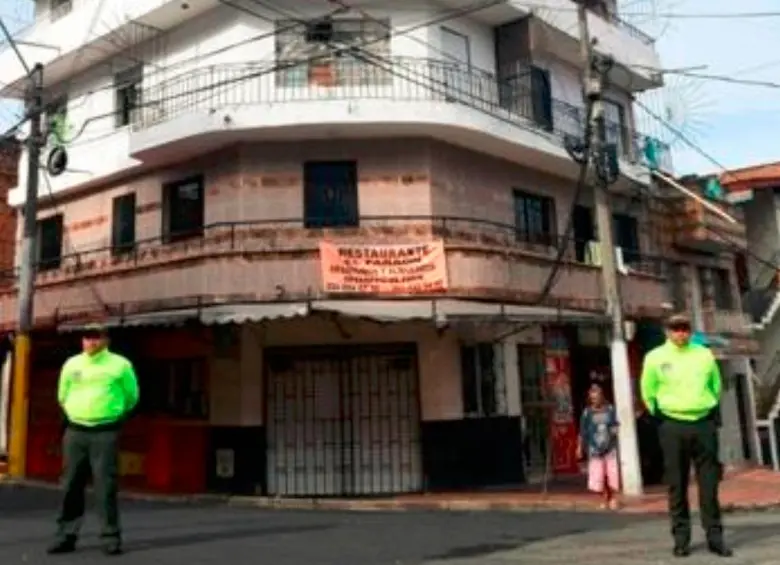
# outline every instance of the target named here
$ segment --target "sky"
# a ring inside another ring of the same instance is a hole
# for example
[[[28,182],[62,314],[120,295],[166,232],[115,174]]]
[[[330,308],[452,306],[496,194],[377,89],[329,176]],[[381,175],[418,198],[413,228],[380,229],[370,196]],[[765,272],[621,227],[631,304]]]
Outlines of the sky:
[[[32,18],[34,3],[30,0],[0,0],[0,15],[13,36],[31,22]],[[0,102],[0,133],[18,121],[18,116],[21,116],[21,105],[17,103]],[[0,44],[6,42],[0,38]]]
[[[711,158],[706,157],[668,132],[662,133],[662,139],[672,143],[676,172],[680,174],[716,172],[763,162],[780,160],[780,145],[777,141],[780,128],[780,89],[729,84],[710,80],[702,80],[671,75],[661,92],[649,95],[667,101],[671,111],[665,117]],[[689,19],[632,15],[638,13],[706,14],[744,12],[780,12],[780,2],[776,0],[742,0],[736,3],[710,0],[622,0],[625,18],[656,37],[662,68],[670,70],[707,65],[695,72],[761,81],[780,82],[780,17],[766,18]],[[658,124],[644,124],[652,135],[658,132]]]
[[[645,132],[672,144],[676,172],[680,174],[722,172],[724,168],[733,168],[780,159],[776,132],[780,131],[780,89],[738,85],[668,74],[665,87],[648,95],[647,102],[654,110],[662,109],[664,118],[702,151],[697,151],[656,121],[646,116],[640,116],[640,126]],[[667,14],[700,14],[780,11],[780,0],[743,0],[733,3],[722,0],[620,0],[623,18],[656,38],[662,68],[670,70],[698,67],[695,72],[754,80],[780,82],[780,17],[764,18],[689,18],[667,17]],[[14,32],[31,19],[32,0],[0,0],[0,15]],[[19,109],[18,105],[0,104],[0,124],[7,127]]]

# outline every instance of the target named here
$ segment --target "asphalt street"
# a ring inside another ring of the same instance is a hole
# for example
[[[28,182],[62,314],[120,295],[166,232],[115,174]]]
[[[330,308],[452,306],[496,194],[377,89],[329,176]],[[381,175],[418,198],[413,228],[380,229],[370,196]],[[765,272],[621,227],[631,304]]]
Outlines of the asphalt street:
[[[666,521],[660,518],[623,515],[549,512],[505,513],[387,512],[274,511],[226,506],[220,503],[202,504],[125,502],[123,506],[126,554],[115,558],[104,557],[98,550],[96,521],[90,516],[77,554],[51,557],[44,554],[51,537],[58,492],[0,486],[0,563],[4,565],[49,563],[76,564],[115,561],[129,565],[203,564],[236,565],[266,563],[280,565],[508,565],[512,563],[600,565],[659,565],[676,562],[670,555]],[[780,514],[774,513],[729,516],[729,535],[738,555],[728,562],[751,564],[776,563],[780,542]],[[686,563],[697,564],[713,563],[712,559],[701,547]]]

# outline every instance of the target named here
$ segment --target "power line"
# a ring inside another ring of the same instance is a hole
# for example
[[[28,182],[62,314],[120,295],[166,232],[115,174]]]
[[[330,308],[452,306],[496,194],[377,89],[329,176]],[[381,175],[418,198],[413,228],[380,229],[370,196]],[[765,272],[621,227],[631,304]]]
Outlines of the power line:
[[[629,65],[632,67],[656,72],[660,74],[667,74],[683,76],[696,79],[707,80],[745,86],[765,87],[775,89],[780,89],[780,82],[767,81],[748,79],[740,79],[733,76],[710,74],[684,70],[667,70],[639,65]]]
[[[563,240],[559,241],[555,260],[548,276],[533,304],[540,304],[546,301],[555,285],[573,234],[575,210],[581,195],[587,185],[587,178],[590,155],[590,144],[586,141],[584,148],[584,155],[564,234]],[[350,52],[354,56],[387,72],[408,80],[408,76],[396,74],[392,61],[362,50],[362,46],[351,46]],[[256,4],[264,6],[283,16],[296,19],[303,24],[309,24],[312,20],[299,19],[275,6],[271,7],[266,5],[260,0],[253,0]],[[587,139],[590,139],[592,104],[589,100],[586,107],[587,119],[585,126]],[[270,19],[241,6],[237,8],[243,12],[251,14],[265,21]],[[336,52],[343,48],[328,41],[329,46]],[[336,0],[342,6],[350,6],[347,2]],[[229,0],[219,0],[224,4],[232,6]],[[521,330],[514,329],[510,334],[514,334]],[[427,87],[433,92],[433,88],[428,83]],[[425,77],[428,82],[432,81],[431,77]],[[373,17],[364,14],[369,20]],[[521,126],[515,122],[511,122],[516,126]],[[383,64],[390,64],[389,69]]]
[[[179,61],[144,77],[146,80],[157,77],[164,77],[174,70],[185,67],[194,62],[200,62],[204,60],[261,40],[276,36],[278,33],[300,28],[302,23],[296,21],[288,25],[284,25],[277,28],[213,50]],[[507,0],[482,0],[458,9],[449,10],[428,20],[407,26],[394,33],[394,37],[408,36],[412,32],[460,17],[467,16],[500,4]],[[90,123],[103,119],[116,116],[118,110],[89,117],[81,125],[77,134],[65,142],[71,143],[82,136]],[[110,84],[84,94],[81,101],[82,105],[93,94],[136,84],[133,80],[120,84]],[[257,74],[250,74],[239,78],[234,81],[218,83],[195,91],[210,90],[235,82],[252,79],[267,73],[263,71]],[[174,95],[147,103],[142,103],[137,107],[151,106],[172,99],[187,95]],[[318,18],[328,18],[345,11],[342,7],[338,8],[323,14]],[[291,68],[292,63],[285,63],[267,71],[276,71]],[[306,60],[299,60],[295,64],[316,62],[316,57]],[[372,44],[375,41],[366,41],[365,46]],[[71,98],[70,103],[75,102]]]
[[[635,96],[634,103],[642,109],[646,113],[657,121],[666,128],[678,139],[683,142],[700,155],[716,166],[724,171],[728,172],[728,168],[714,157],[703,149],[679,129],[670,123],[661,116],[650,109]]]

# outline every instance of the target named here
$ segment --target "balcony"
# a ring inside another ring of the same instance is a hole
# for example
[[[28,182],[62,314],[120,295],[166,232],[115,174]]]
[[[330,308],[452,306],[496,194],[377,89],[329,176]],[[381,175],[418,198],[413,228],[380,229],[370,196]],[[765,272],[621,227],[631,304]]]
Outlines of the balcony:
[[[322,281],[319,246],[321,241],[344,244],[414,243],[442,240],[446,252],[447,289],[429,294],[435,297],[470,299],[571,309],[580,312],[603,313],[600,269],[577,260],[579,246],[570,241],[559,277],[549,296],[539,303],[539,294],[548,277],[559,245],[564,244],[556,237],[534,237],[517,232],[514,226],[467,218],[420,216],[360,217],[360,228],[303,229],[301,218],[212,224],[186,239],[157,237],[141,241],[121,252],[107,248],[87,250],[63,257],[56,267],[41,271],[37,276],[36,323],[49,323],[54,318],[61,321],[101,312],[146,312],[182,304],[221,304],[233,302],[284,302],[321,299],[334,296],[326,292]],[[627,275],[622,278],[622,294],[629,316],[661,316],[667,292],[663,258],[643,257],[632,261]],[[15,323],[16,299],[14,291],[0,295],[0,325],[11,327]]]
[[[748,336],[752,334],[752,321],[750,317],[747,313],[740,311],[716,310],[708,309],[703,312],[703,318],[704,326],[709,333],[729,335],[730,336]]]
[[[690,198],[676,198],[670,201],[672,212],[671,216],[674,244],[679,248],[684,250],[702,253],[716,254],[747,246],[746,232],[741,213],[737,208],[721,202],[717,204],[740,222],[736,224],[730,222],[703,206],[700,202]]]
[[[284,71],[277,71],[278,62],[203,67],[160,81],[147,81],[143,90],[143,106],[135,114],[130,148],[132,157],[152,162],[196,148],[202,151],[247,139],[428,135],[558,174],[567,166],[576,169],[561,143],[566,135],[581,139],[584,132],[584,109],[558,100],[540,101],[516,79],[500,82],[495,75],[450,62],[399,57],[372,62],[340,57],[317,66],[292,62]],[[647,137],[616,123],[609,123],[608,136],[624,161],[624,172],[642,176],[638,167]],[[661,150],[666,165],[670,159],[668,147]]]
[[[148,41],[166,31],[219,5],[219,0],[199,0],[195,2],[178,2],[170,0],[79,0],[61,0],[53,9],[39,12],[31,25],[16,35],[21,56],[30,64],[40,63],[45,66],[44,78],[46,85],[55,84],[121,52]],[[4,44],[0,50],[0,94],[7,97],[19,97],[23,96],[25,71],[13,50]],[[99,18],[95,23],[96,10]],[[89,35],[85,30],[94,30]]]
[[[662,67],[653,39],[640,30],[624,21],[614,13],[604,12],[598,14],[590,12],[588,17],[591,38],[597,40],[595,50],[614,59],[616,67],[611,76],[611,81],[623,89],[633,92],[639,92],[663,86],[663,76],[655,70]],[[580,68],[582,64],[579,42],[579,31],[575,5],[569,0],[546,0],[545,5],[561,3],[562,7],[546,10],[542,8],[535,12],[529,27],[531,45],[530,50],[535,54],[551,56]]]

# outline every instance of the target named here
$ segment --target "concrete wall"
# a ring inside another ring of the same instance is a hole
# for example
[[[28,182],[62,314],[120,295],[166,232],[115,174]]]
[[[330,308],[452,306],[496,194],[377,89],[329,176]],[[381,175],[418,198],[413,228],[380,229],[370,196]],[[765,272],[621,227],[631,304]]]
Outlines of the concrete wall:
[[[433,325],[415,324],[399,324],[388,326],[353,320],[344,321],[341,328],[353,338],[345,338],[332,322],[318,318],[306,320],[278,321],[264,327],[257,325],[245,325],[241,338],[241,358],[236,360],[214,360],[211,369],[211,423],[215,425],[262,425],[264,421],[263,392],[263,348],[278,346],[335,345],[379,343],[414,342],[418,345],[421,416],[423,421],[449,420],[463,418],[458,342],[454,333],[438,335]]]
[[[382,325],[366,321],[346,320],[340,322],[341,330],[331,321],[320,318],[312,318],[307,320],[274,321],[265,325],[247,324],[242,328],[240,357],[233,359],[212,359],[210,372],[211,424],[226,426],[261,426],[264,422],[263,387],[263,349],[271,347],[323,345],[346,346],[352,343],[359,344],[414,342],[418,347],[421,417],[423,421],[457,420],[464,417],[461,383],[460,343],[478,340],[488,341],[496,338],[496,332],[483,328],[475,333],[456,329],[440,333],[429,323],[402,323],[391,325]],[[506,393],[505,408],[507,415],[521,415],[520,378],[518,371],[516,351],[517,343],[541,344],[541,332],[530,329],[496,344],[497,349]]]

